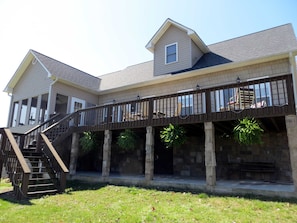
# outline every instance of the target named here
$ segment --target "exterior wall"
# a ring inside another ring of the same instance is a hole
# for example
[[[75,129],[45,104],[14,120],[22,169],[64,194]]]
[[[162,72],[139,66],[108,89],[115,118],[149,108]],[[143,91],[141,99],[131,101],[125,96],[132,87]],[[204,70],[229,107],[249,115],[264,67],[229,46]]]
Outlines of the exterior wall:
[[[197,76],[180,80],[173,81],[169,81],[161,84],[157,84],[141,88],[137,88],[115,93],[111,93],[107,95],[103,95],[99,96],[99,104],[102,105],[106,103],[112,103],[114,99],[117,102],[121,102],[131,100],[136,100],[138,94],[142,98],[147,97],[165,95],[173,93],[177,93],[178,91],[190,89],[196,89],[196,85],[199,84],[202,89],[226,84],[235,83],[237,77],[240,77],[241,81],[246,81],[249,79],[263,77],[267,76],[272,77],[290,73],[290,67],[289,62],[286,58],[281,60],[278,60],[234,69]],[[179,75],[184,75],[182,74],[176,74]]]
[[[191,55],[192,61],[191,61],[192,63],[191,68],[203,55],[203,53],[192,40],[191,42]]]
[[[192,137],[188,137],[186,143],[181,147],[183,148],[174,148],[173,155],[173,171],[174,175],[178,176],[189,177],[197,177],[204,178],[205,176],[205,158],[204,154],[205,150],[204,141],[204,137],[194,136],[190,136]]]
[[[53,96],[50,107],[52,110],[49,109],[49,111],[54,111],[56,100],[55,101],[56,97],[57,94],[61,94],[67,96],[68,96],[68,112],[70,112],[70,108],[69,103],[71,102],[71,98],[73,97],[81,99],[86,101],[87,103],[96,105],[97,103],[98,105],[98,96],[71,86],[58,82],[54,84],[52,88],[52,92],[51,92]]]
[[[170,26],[166,32],[160,39],[155,46],[154,57],[154,75],[160,75],[188,68],[190,68],[192,64],[190,63],[192,62],[191,55],[191,40],[184,31],[183,31],[179,29],[174,26]],[[165,46],[169,44],[175,43],[176,41],[178,44],[178,61],[174,63],[169,64],[165,64]]]
[[[40,64],[37,60],[35,64],[31,63],[13,90],[14,100],[15,101],[28,98],[30,97],[39,96],[37,95],[48,93],[50,84],[52,83],[52,80],[48,78],[48,74]]]
[[[243,177],[247,179],[259,180],[263,180],[268,181],[275,180],[279,182],[292,182],[292,173],[290,163],[290,152],[289,152],[287,136],[286,132],[281,132],[277,133],[273,132],[268,132],[263,135],[263,144],[259,145],[248,146],[240,145],[234,142],[233,138],[224,138],[217,136],[216,139],[216,147],[217,169],[217,175],[218,179],[240,179],[239,167],[238,166],[241,161],[248,162],[274,162],[276,166],[277,170],[274,176],[273,174],[246,173]]]

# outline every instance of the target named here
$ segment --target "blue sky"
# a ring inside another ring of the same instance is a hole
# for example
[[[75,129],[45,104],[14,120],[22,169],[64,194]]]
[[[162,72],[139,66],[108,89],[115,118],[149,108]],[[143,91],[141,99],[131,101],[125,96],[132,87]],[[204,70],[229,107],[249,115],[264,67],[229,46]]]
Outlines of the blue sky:
[[[153,54],[144,48],[147,43],[168,17],[194,30],[207,45],[288,23],[292,23],[296,35],[297,29],[297,0],[211,0],[207,1],[197,0],[88,0],[0,0],[0,91],[1,110],[0,121],[0,128],[7,125],[8,112],[10,97],[2,92],[30,48],[96,76],[126,68],[124,67],[153,59]]]

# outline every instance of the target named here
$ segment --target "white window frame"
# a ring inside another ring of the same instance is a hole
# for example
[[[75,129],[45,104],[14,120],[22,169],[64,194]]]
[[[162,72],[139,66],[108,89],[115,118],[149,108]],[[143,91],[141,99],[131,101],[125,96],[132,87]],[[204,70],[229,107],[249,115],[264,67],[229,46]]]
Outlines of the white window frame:
[[[170,43],[172,44],[165,45],[165,64],[167,64],[165,65],[174,63],[178,62],[178,43],[176,42],[174,43]],[[167,55],[168,57],[167,52],[167,48],[171,46],[172,46],[175,45],[176,52],[175,53],[176,57],[175,61],[169,62],[167,62]]]

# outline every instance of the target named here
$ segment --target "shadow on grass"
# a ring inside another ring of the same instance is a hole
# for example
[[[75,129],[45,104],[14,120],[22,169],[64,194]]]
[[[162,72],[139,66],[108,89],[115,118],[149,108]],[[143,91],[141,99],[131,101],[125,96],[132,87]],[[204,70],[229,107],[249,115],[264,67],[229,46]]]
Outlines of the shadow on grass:
[[[17,198],[12,190],[8,190],[4,192],[1,192],[0,195],[0,199],[3,200],[7,201],[11,203],[19,204],[24,205],[32,205],[32,204],[29,199],[24,198],[22,199],[17,199]]]
[[[213,193],[200,190],[191,190],[187,189],[183,190],[177,189],[173,187],[167,186],[162,187],[158,187],[138,185],[117,184],[103,183],[99,183],[93,182],[95,183],[81,181],[79,180],[69,180],[67,183],[67,189],[64,191],[68,194],[71,194],[71,191],[95,190],[97,190],[106,186],[110,185],[119,186],[123,186],[129,188],[135,188],[160,191],[180,193],[190,193],[194,195],[196,195],[201,198],[212,197],[223,197],[238,198],[242,198],[250,200],[256,200],[274,202],[286,202],[294,204],[297,204],[297,198],[270,197],[269,196],[250,194],[233,194],[223,193],[225,194],[217,193]]]
[[[76,191],[93,190],[97,190],[104,187],[108,185],[109,184],[103,183],[97,183],[86,182],[79,180],[69,180],[68,182],[67,180],[67,185],[64,193],[71,194],[72,191]]]

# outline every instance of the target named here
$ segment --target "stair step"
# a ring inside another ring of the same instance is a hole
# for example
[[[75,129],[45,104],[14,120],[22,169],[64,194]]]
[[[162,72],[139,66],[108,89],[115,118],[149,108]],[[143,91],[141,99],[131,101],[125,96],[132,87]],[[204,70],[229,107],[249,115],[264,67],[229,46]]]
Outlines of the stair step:
[[[41,196],[45,195],[58,193],[58,190],[56,189],[52,189],[52,190],[36,191],[28,192],[27,194],[29,197],[34,196]]]
[[[42,184],[35,184],[27,186],[30,188],[43,187],[56,186],[52,183],[46,183]]]

